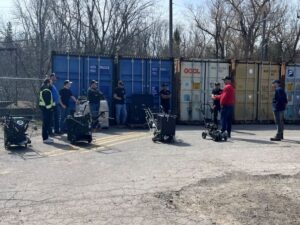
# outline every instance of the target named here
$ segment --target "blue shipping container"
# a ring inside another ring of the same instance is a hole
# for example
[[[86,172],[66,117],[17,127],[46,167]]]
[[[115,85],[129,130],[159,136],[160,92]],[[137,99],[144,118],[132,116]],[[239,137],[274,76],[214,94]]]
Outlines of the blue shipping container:
[[[103,93],[109,104],[111,104],[112,94],[113,71],[113,58],[105,57],[101,57],[87,56],[86,58],[85,56],[84,67],[84,73],[83,88],[83,92],[85,92],[86,93],[89,87],[92,80],[95,80],[99,82],[98,86],[102,93]]]
[[[54,53],[52,56],[52,70],[57,76],[57,83],[56,85],[59,90],[63,88],[63,84],[65,80],[71,80],[73,83],[71,89],[75,97],[81,96],[87,94],[87,90],[90,84],[91,80],[97,80],[99,83],[99,89],[101,90],[108,101],[109,104],[111,104],[112,94],[112,86],[114,71],[114,60],[112,57],[92,56],[78,55],[74,55]]]
[[[173,61],[171,60],[160,59],[134,58],[120,58],[119,63],[119,79],[123,80],[125,87],[127,95],[127,103],[131,104],[131,96],[134,94],[149,94],[153,95],[154,99],[154,110],[158,110],[160,103],[160,97],[159,93],[161,89],[162,84],[167,84],[172,92],[173,84],[172,83],[173,75]],[[175,94],[172,95],[175,96]]]
[[[77,98],[81,94],[83,75],[83,61],[82,57],[78,56],[62,55],[53,55],[52,58],[52,72],[56,73],[57,79],[57,83],[55,84],[58,90],[62,89],[64,85],[65,84],[63,84],[65,80],[69,80],[73,82],[71,88],[71,89],[73,93]]]

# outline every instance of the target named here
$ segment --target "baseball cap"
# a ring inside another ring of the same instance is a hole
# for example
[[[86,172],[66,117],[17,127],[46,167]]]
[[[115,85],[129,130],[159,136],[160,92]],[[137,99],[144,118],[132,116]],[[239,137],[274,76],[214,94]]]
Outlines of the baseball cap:
[[[231,82],[232,78],[229,76],[224,77],[222,80],[230,80]]]
[[[281,81],[279,80],[274,80],[273,79],[272,84],[278,83],[276,84],[281,84]]]
[[[215,86],[216,86],[221,84],[219,82],[215,82]]]
[[[98,81],[94,80],[93,79],[90,83],[91,85],[95,83],[96,84],[98,84]]]
[[[44,79],[43,84],[50,84],[50,80],[51,79],[48,78]]]
[[[64,82],[64,86],[65,85],[70,83],[71,84],[73,83],[69,80],[65,80]]]

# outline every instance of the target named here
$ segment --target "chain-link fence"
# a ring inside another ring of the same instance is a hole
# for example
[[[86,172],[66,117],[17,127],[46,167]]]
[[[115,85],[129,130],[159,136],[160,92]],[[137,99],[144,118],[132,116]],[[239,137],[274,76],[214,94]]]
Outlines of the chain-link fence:
[[[26,116],[31,115],[35,115],[38,111],[37,105],[39,89],[42,81],[40,79],[33,77],[24,77],[26,76],[22,71],[21,67],[18,61],[17,49],[13,48],[0,48],[0,116],[9,115],[22,115]]]

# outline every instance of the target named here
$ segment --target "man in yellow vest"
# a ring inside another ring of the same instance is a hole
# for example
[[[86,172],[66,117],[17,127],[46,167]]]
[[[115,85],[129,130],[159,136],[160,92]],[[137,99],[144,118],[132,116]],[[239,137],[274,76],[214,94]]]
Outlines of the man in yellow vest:
[[[43,141],[45,144],[49,144],[54,142],[53,138],[49,138],[49,133],[51,126],[52,113],[55,105],[55,103],[53,100],[53,98],[51,90],[51,81],[49,78],[45,79],[39,93],[39,106],[42,112],[42,119],[43,123],[42,128],[42,135]]]

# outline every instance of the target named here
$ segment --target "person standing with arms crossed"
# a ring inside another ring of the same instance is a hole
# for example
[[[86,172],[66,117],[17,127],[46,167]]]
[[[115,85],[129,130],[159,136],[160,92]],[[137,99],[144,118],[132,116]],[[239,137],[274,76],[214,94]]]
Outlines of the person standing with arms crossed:
[[[116,118],[116,122],[118,126],[124,126],[126,122],[127,118],[127,111],[125,101],[126,97],[126,93],[123,82],[120,79],[118,82],[118,86],[115,88],[113,97],[115,102]],[[122,117],[122,121],[121,119]]]
[[[219,113],[221,109],[220,100],[218,99],[214,99],[213,102],[213,119],[214,123],[218,128],[218,113]],[[212,98],[217,95],[221,95],[222,91],[222,89],[220,89],[220,84],[221,83],[217,82],[215,83],[215,87],[212,91]]]
[[[47,144],[53,143],[54,141],[53,139],[49,137],[49,131],[50,133],[52,115],[53,109],[55,105],[55,103],[53,100],[53,98],[51,90],[51,80],[47,77],[44,81],[39,93],[39,106],[42,112],[42,138],[44,143]]]
[[[221,131],[223,134],[226,130],[227,132],[227,138],[231,138],[232,123],[234,110],[235,100],[235,88],[232,83],[232,78],[228,76],[221,80],[223,80],[225,84],[224,88],[221,94],[220,95],[216,95],[212,98],[215,100],[220,100],[221,110]]]
[[[288,100],[287,102],[287,97],[285,92],[283,88],[282,89],[280,80],[275,80],[272,82],[272,86],[275,91],[275,93],[274,97],[272,101],[272,108],[274,116],[274,120],[277,128],[277,132],[275,136],[269,139],[272,141],[281,141],[284,137],[283,138],[284,126],[284,113]]]

